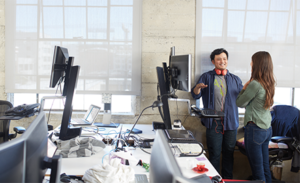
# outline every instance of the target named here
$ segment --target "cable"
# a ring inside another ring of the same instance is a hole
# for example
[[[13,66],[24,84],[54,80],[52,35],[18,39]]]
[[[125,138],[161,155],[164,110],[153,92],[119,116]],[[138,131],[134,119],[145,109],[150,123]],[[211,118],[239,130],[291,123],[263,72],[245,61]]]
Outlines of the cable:
[[[177,119],[179,119],[178,115],[178,111],[179,111],[178,107],[177,98],[176,100],[177,112]]]
[[[141,150],[146,153],[151,155],[152,154],[146,151],[142,148],[140,147]]]
[[[113,149],[110,151],[102,157],[102,163],[103,165],[103,161],[105,156],[110,154],[111,152],[115,150],[116,149]]]
[[[186,115],[185,119],[184,120],[181,125],[183,125],[185,121],[189,116],[190,115]]]
[[[51,112],[55,99],[53,99],[49,112],[48,116],[47,125],[49,123],[49,119],[50,119]],[[55,94],[56,95],[57,94],[58,88],[60,85],[63,77],[62,76],[58,82],[57,88]]]
[[[117,138],[113,139],[113,140],[111,144],[113,144],[116,140],[120,140],[124,142],[127,147],[129,147],[127,143],[126,143],[124,139],[120,138]]]

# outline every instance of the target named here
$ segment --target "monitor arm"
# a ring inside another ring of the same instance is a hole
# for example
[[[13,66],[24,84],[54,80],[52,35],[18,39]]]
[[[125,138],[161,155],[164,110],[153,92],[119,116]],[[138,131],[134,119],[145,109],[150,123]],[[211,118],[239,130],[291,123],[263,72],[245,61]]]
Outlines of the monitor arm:
[[[186,102],[187,102],[188,108],[188,112],[190,116],[195,116],[195,114],[193,113],[191,113],[191,109],[190,100],[188,99],[180,99],[168,98],[169,101]]]
[[[44,96],[41,100],[40,106],[39,113],[43,111],[44,107],[45,100],[48,99],[63,99],[67,97],[64,96]]]
[[[54,70],[57,71],[65,71],[67,68],[67,64],[54,64]]]

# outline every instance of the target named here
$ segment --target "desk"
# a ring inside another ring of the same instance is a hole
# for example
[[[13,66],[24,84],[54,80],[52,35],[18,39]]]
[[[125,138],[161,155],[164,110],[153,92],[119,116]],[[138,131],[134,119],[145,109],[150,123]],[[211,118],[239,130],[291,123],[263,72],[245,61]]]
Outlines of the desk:
[[[106,146],[101,152],[91,156],[92,157],[72,158],[62,158],[61,173],[65,173],[68,175],[84,175],[86,170],[98,164],[102,164],[102,157],[109,152],[113,148],[110,146]],[[219,175],[212,165],[203,153],[201,156],[195,157],[176,157],[177,162],[180,168],[183,175],[188,178],[190,178],[200,175],[193,171],[191,163],[195,162],[195,166],[198,160],[195,158],[199,158],[205,162],[206,169],[210,170],[204,174],[211,176]],[[136,125],[136,128],[141,130],[144,132],[141,134],[139,134],[140,137],[153,139],[155,137],[155,133],[152,129],[152,125]],[[140,159],[144,162],[149,163],[150,161],[150,154],[143,152],[139,147],[134,150],[129,150],[136,159]],[[136,174],[146,174],[149,179],[149,174],[143,167],[139,166],[133,166]],[[132,124],[123,124],[122,132],[127,130],[125,129],[131,129]],[[114,128],[106,129],[106,132],[113,130],[120,131],[120,127],[118,128]],[[151,152],[151,149],[144,149],[148,152]]]

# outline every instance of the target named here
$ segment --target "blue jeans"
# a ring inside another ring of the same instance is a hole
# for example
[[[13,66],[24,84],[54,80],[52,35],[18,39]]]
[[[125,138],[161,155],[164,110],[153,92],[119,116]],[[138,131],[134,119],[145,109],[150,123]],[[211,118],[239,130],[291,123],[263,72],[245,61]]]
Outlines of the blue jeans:
[[[248,123],[245,128],[245,133],[244,137],[245,147],[246,153],[251,167],[253,179],[256,180],[262,180],[266,182],[267,183],[271,183],[272,181],[270,169],[269,164],[269,152],[268,145],[272,135],[272,128],[266,129],[262,129],[257,126],[257,125],[250,123]]]
[[[216,170],[220,173],[220,161],[221,151],[222,153],[222,177],[225,179],[232,179],[233,177],[232,170],[233,172],[233,163],[234,159],[233,155],[236,142],[236,138],[237,130],[228,130],[224,131],[224,135],[222,134],[223,130],[223,127],[221,123],[221,120],[213,120],[212,126],[210,129],[206,129],[206,137],[209,156],[209,160]]]

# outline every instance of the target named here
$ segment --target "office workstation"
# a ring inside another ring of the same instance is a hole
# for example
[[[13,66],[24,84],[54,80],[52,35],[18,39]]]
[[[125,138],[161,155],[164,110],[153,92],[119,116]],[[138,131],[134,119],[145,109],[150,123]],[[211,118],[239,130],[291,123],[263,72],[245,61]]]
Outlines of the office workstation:
[[[273,0],[262,2],[254,1],[222,1],[218,2],[200,1],[165,1],[145,0],[137,2],[104,1],[92,3],[88,1],[76,2],[70,2],[65,0],[60,2],[38,1],[27,2],[19,1],[5,1],[0,5],[4,19],[0,20],[5,36],[5,45],[0,48],[3,52],[1,62],[3,66],[1,84],[1,100],[11,101],[13,105],[40,103],[43,97],[53,96],[57,89],[49,89],[49,83],[52,64],[54,47],[59,46],[68,49],[70,57],[74,57],[74,65],[79,65],[80,69],[76,92],[73,97],[72,119],[83,118],[92,103],[101,108],[99,113],[95,120],[95,124],[100,123],[121,124],[114,130],[118,131],[123,124],[123,131],[130,130],[135,122],[139,119],[135,128],[140,130],[139,124],[147,124],[152,131],[154,122],[163,122],[160,112],[158,107],[143,110],[157,100],[158,95],[162,102],[168,101],[168,110],[164,105],[160,107],[162,113],[169,113],[171,125],[178,124],[178,118],[185,130],[190,130],[197,141],[202,143],[206,152],[204,156],[208,157],[206,135],[206,129],[202,124],[202,119],[197,116],[192,116],[189,110],[194,111],[190,106],[203,107],[200,100],[194,100],[188,91],[176,90],[176,98],[158,93],[158,86],[157,67],[164,68],[163,61],[169,66],[170,48],[176,46],[175,55],[191,55],[191,88],[195,85],[201,74],[214,68],[208,55],[216,48],[224,48],[229,52],[228,63],[228,70],[241,78],[244,85],[250,77],[251,70],[250,66],[251,55],[257,51],[266,50],[271,54],[274,64],[274,74],[277,78],[277,82],[274,101],[276,105],[283,104],[298,107],[299,83],[297,68],[298,67],[297,52],[299,44],[298,24],[299,1],[278,2]],[[56,129],[62,124],[64,105],[61,99],[56,99],[49,115],[53,99],[46,99],[44,112],[48,123]],[[236,146],[234,156],[233,179],[248,179],[251,174],[251,170],[247,158]],[[292,160],[284,160],[281,180],[294,183],[299,181],[299,173],[290,172]],[[27,128],[36,117],[10,121],[10,133],[14,133],[13,128],[20,126]],[[237,140],[243,137],[243,109],[239,108],[239,122]],[[63,93],[63,86],[57,90],[58,94]],[[132,15],[127,15],[129,9],[134,10]],[[72,161],[63,157],[62,161]],[[14,6],[12,10],[7,9]],[[189,100],[190,104],[184,100]]]

